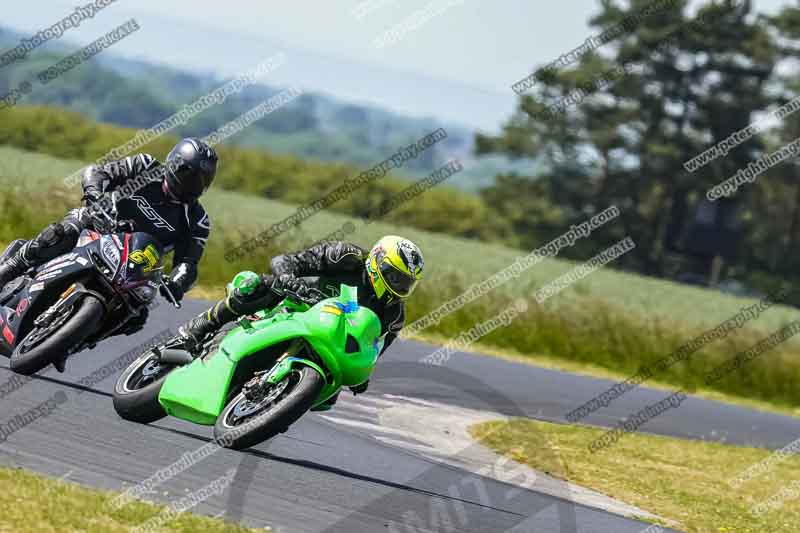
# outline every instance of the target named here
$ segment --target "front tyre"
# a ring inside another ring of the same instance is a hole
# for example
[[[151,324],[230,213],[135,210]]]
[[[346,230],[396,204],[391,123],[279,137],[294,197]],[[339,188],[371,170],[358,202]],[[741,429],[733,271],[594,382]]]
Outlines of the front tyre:
[[[242,392],[231,400],[217,419],[214,430],[215,441],[224,446],[236,450],[247,448],[269,439],[284,431],[310,409],[325,385],[323,377],[313,368],[303,366],[293,370],[281,381],[270,388],[264,397],[254,401],[248,400]]]
[[[75,304],[60,311],[46,327],[35,327],[27,334],[13,351],[10,362],[10,369],[17,373],[27,375],[32,375],[60,358],[64,358],[71,349],[81,343],[95,333],[103,321],[105,310],[104,304],[95,296],[88,294]]]
[[[161,364],[158,356],[151,350],[142,355],[125,369],[116,382],[113,393],[113,405],[118,415],[124,419],[139,423],[148,424],[168,416],[158,400],[159,393],[169,373],[177,367],[173,365]]]

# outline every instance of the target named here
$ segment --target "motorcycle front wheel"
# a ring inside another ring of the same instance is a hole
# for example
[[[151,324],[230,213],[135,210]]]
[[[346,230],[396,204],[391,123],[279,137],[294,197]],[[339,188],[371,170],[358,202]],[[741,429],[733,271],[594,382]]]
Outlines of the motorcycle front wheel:
[[[96,297],[92,295],[87,295],[73,305],[61,310],[48,325],[41,327],[34,327],[22,340],[13,351],[10,362],[11,371],[25,375],[32,375],[58,359],[63,357],[74,347],[78,345],[95,333],[102,322],[105,312],[105,308],[102,302]]]
[[[284,431],[310,409],[325,385],[323,377],[313,368],[304,366],[292,370],[285,378],[271,387],[263,397],[251,402],[243,393],[239,393],[227,405],[217,419],[214,430],[215,440],[222,446],[237,450],[247,448],[267,440]]]

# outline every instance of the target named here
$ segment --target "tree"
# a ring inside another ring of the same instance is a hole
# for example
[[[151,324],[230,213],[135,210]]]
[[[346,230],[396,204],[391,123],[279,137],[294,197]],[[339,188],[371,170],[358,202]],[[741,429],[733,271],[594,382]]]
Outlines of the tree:
[[[595,246],[629,234],[637,244],[636,250],[624,258],[630,267],[649,274],[663,275],[667,231],[680,206],[689,213],[708,188],[734,174],[737,169],[747,164],[762,147],[759,140],[690,174],[683,167],[685,161],[750,123],[755,112],[765,108],[769,102],[766,86],[780,53],[766,27],[753,12],[751,2],[710,2],[690,16],[685,0],[666,3],[657,0],[603,1],[599,13],[590,20],[594,36],[626,28],[614,41],[583,54],[573,66],[541,70],[532,93],[521,95],[519,106],[498,137],[477,137],[478,153],[504,153],[514,157],[544,157],[549,170],[537,178],[537,188],[563,214],[559,222],[562,231],[587,215],[614,204],[624,211],[621,218]],[[516,211],[523,212],[531,199],[512,192],[521,186],[501,176],[491,191],[496,197],[505,188],[506,204],[517,201]],[[529,224],[534,226],[544,221],[536,207]]]

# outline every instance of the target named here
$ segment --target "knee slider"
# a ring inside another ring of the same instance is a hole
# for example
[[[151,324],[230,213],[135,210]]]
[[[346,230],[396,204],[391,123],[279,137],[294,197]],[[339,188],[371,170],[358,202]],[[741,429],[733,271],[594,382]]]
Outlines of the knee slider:
[[[44,229],[26,248],[26,258],[38,261],[47,261],[71,251],[77,243],[78,237],[78,233],[75,229],[60,223],[55,223]]]

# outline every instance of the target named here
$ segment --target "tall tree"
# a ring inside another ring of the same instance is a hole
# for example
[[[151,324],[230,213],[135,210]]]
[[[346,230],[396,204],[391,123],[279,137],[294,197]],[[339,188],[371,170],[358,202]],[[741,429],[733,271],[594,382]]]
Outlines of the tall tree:
[[[683,167],[685,161],[750,123],[755,112],[766,108],[769,101],[765,87],[780,54],[769,32],[753,12],[752,2],[709,2],[690,15],[687,1],[632,0],[625,2],[604,0],[590,23],[593,35],[618,35],[613,41],[581,55],[579,60],[566,68],[549,68],[539,72],[533,91],[520,97],[518,109],[497,137],[478,136],[477,146],[480,153],[498,152],[516,156],[543,157],[547,162],[547,172],[535,178],[539,189],[558,209],[562,229],[593,212],[614,204],[624,210],[621,223],[606,233],[600,244],[629,234],[638,243],[635,251],[624,258],[630,267],[651,274],[662,274],[668,229],[677,212],[690,213],[709,187],[731,176],[760,150],[759,140],[690,174]],[[521,213],[529,199],[517,194],[505,177],[488,190],[495,198],[504,194],[506,204],[516,202]],[[540,209],[532,209],[527,224],[533,228],[542,222]]]

